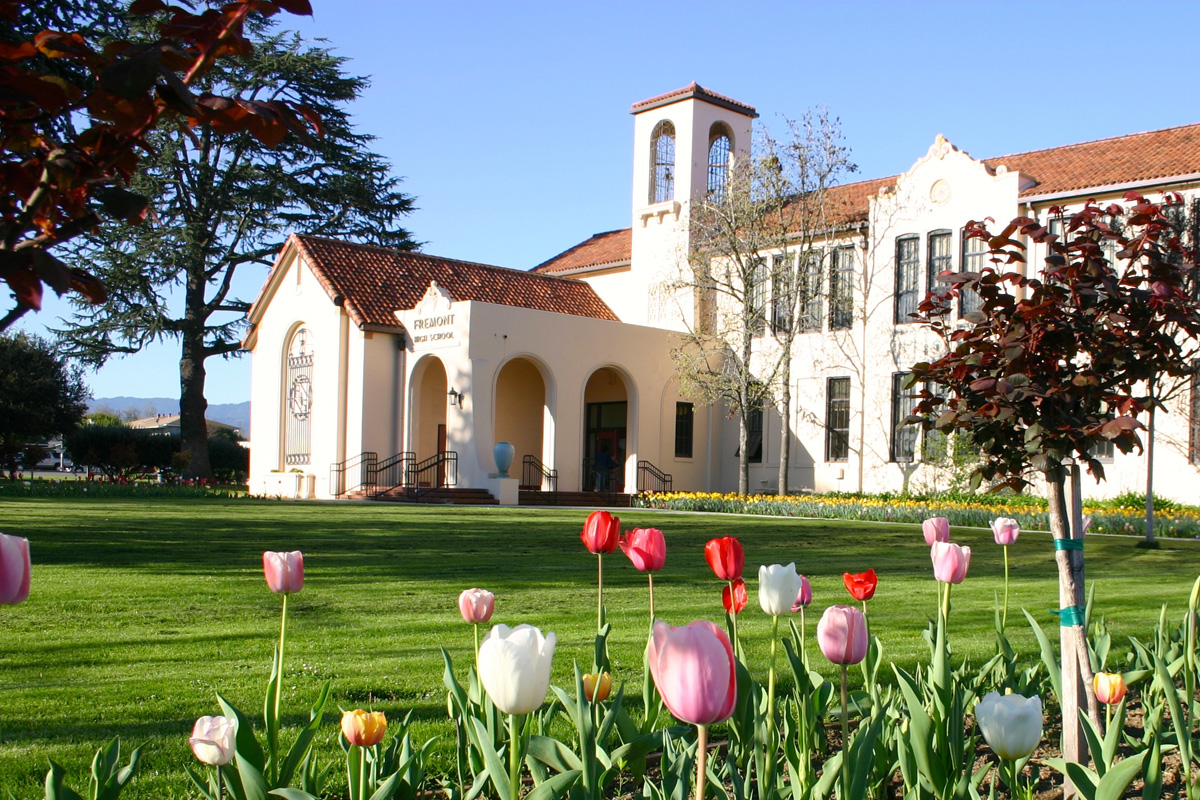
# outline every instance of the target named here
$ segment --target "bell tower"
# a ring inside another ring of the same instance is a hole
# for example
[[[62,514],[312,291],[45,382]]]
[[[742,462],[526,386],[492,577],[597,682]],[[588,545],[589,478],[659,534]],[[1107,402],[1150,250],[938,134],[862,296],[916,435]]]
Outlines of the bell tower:
[[[634,157],[632,211],[631,276],[636,292],[646,298],[643,314],[631,319],[622,313],[623,321],[683,331],[691,320],[694,304],[690,294],[670,291],[667,287],[686,266],[691,247],[690,220],[692,206],[724,191],[728,174],[738,159],[749,157],[753,122],[758,115],[754,108],[691,83],[688,87],[634,104]]]

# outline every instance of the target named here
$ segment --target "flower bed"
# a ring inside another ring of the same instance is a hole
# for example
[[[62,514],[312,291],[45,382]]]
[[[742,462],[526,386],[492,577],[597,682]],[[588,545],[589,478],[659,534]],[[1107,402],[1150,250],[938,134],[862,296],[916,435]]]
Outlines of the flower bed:
[[[645,493],[634,498],[634,506],[642,508],[888,522],[919,523],[930,516],[945,516],[954,526],[987,527],[996,516],[1016,518],[1024,530],[1050,530],[1045,499],[1026,495],[924,496],[848,494],[802,495],[748,495],[696,492]],[[1091,518],[1090,532],[1143,535],[1145,526],[1145,513],[1137,498],[1126,495],[1113,500],[1092,502],[1085,505],[1084,513]],[[1200,508],[1160,500],[1156,503],[1155,534],[1164,537],[1200,538]]]

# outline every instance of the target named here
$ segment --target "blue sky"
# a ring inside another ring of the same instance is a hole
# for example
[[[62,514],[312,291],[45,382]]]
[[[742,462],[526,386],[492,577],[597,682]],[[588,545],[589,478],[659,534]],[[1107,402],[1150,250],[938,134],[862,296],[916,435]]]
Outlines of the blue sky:
[[[939,132],[976,157],[989,157],[1200,121],[1200,64],[1194,56],[1200,3],[908,2],[675,3],[617,2],[400,3],[388,0],[313,0],[315,18],[283,20],[309,38],[320,37],[348,60],[347,70],[372,77],[372,86],[353,108],[359,129],[370,134],[420,208],[407,222],[428,253],[527,269],[591,235],[630,225],[633,158],[631,103],[696,82],[756,107],[768,126],[822,104],[838,117],[862,179],[901,173],[922,155]],[[178,396],[177,345],[172,342],[115,360],[89,377],[94,396]],[[216,404],[249,398],[249,358],[210,361],[207,397]],[[70,310],[65,303],[48,300],[46,310],[24,324],[33,331]],[[252,300],[266,270],[246,270],[238,289]]]

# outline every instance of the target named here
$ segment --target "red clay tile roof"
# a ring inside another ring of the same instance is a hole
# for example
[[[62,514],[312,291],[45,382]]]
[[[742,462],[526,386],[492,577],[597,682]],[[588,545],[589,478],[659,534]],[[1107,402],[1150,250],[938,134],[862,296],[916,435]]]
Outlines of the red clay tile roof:
[[[987,159],[984,163],[993,168],[1000,165],[1018,171],[1038,182],[1020,193],[1023,198],[1045,195],[1170,178],[1200,173],[1200,123]]]
[[[342,302],[352,320],[360,327],[368,324],[400,328],[393,311],[412,308],[422,299],[431,281],[435,280],[456,301],[477,301],[614,321],[619,319],[589,285],[583,282],[511,269],[306,235],[293,234],[288,241],[293,242],[320,283],[335,302]]]
[[[630,113],[636,114],[654,108],[694,97],[731,110],[757,118],[758,116],[755,108],[726,96],[713,92],[693,82],[689,86],[639,102],[633,104]]]
[[[532,269],[536,273],[559,273],[579,268],[626,264],[630,263],[632,234],[630,227],[625,229],[597,233],[587,240],[555,256]]]

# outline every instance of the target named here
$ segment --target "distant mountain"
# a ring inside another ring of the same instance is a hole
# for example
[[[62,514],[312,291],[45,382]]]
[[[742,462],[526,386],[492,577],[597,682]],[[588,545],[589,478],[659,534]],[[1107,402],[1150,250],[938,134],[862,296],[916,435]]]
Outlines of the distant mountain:
[[[129,409],[136,411],[136,417],[144,417],[159,414],[179,414],[179,402],[177,398],[147,398],[118,396],[92,399],[88,405],[89,412],[104,408],[119,414]],[[225,404],[209,404],[207,414],[209,419],[239,428],[245,436],[249,436],[250,405],[249,400],[241,403]]]

